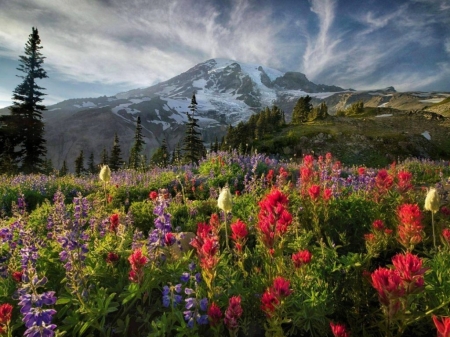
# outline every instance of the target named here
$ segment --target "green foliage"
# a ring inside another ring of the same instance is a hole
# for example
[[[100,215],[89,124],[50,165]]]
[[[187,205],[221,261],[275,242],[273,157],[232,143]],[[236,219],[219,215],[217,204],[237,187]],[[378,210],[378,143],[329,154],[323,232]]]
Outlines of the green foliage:
[[[292,124],[299,124],[303,123],[307,121],[312,110],[312,106],[311,102],[312,98],[308,95],[307,96],[299,98],[293,110],[292,115]]]
[[[109,166],[112,171],[116,171],[123,166],[123,161],[121,155],[121,150],[119,142],[119,138],[116,132],[115,134],[114,141],[113,145],[109,159]]]

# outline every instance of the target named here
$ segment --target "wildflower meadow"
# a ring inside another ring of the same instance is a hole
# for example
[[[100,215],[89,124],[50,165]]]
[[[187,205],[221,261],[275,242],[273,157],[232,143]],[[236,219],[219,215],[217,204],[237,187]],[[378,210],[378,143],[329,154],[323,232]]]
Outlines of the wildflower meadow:
[[[345,167],[329,153],[322,157],[305,156],[299,161],[279,161],[261,154],[241,155],[235,151],[211,153],[197,165],[157,168],[144,172],[125,170],[112,173],[104,166],[99,174],[82,177],[49,175],[0,176],[0,336],[242,336],[450,336],[450,207],[448,203],[447,180],[450,176],[449,163],[412,159],[378,169],[366,167]]]

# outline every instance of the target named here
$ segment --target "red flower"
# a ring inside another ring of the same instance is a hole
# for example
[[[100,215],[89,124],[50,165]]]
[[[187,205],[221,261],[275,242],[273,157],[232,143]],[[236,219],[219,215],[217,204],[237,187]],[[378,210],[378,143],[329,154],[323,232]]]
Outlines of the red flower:
[[[304,165],[308,167],[312,167],[313,165],[314,159],[312,155],[306,155],[305,157],[304,155],[303,161]]]
[[[232,233],[232,234],[231,238],[236,241],[240,239],[244,239],[247,237],[248,233],[247,227],[246,224],[239,219],[234,223],[230,225]]]
[[[405,283],[406,290],[410,293],[412,293],[418,290],[422,290],[424,285],[424,280],[423,276],[427,268],[422,268],[422,261],[419,257],[408,252],[404,255],[402,254],[398,254],[392,258],[392,262],[394,266],[398,272],[400,276]]]
[[[328,188],[325,188],[323,192],[323,200],[326,202],[330,200],[332,196],[332,190]]]
[[[139,248],[135,250],[134,251],[129,257],[128,260],[130,263],[133,270],[140,270],[144,267],[148,260],[146,256],[143,255],[141,249]]]
[[[366,173],[366,168],[364,167],[359,167],[358,170],[358,175],[361,176],[365,175]]]
[[[268,289],[262,296],[261,299],[261,309],[265,312],[267,316],[271,317],[280,303],[279,299]]]
[[[239,327],[239,323],[238,321],[242,314],[243,314],[243,310],[241,306],[241,297],[239,296],[234,296],[229,299],[229,305],[225,312],[225,316],[224,321],[225,324],[229,330],[234,330],[238,328]]]
[[[283,179],[287,178],[288,174],[288,172],[282,167],[280,167],[279,172],[279,176],[282,180]]]
[[[396,300],[404,295],[405,291],[403,287],[403,282],[400,276],[398,271],[381,267],[374,271],[371,275],[372,281],[372,285],[377,291],[380,302],[386,306],[390,304],[391,300]]]
[[[401,192],[405,192],[409,191],[413,187],[411,183],[412,175],[410,172],[404,171],[400,171],[397,176],[398,176],[398,187],[400,191]]]
[[[393,180],[392,176],[389,175],[386,169],[383,169],[379,170],[375,179],[375,181],[377,188],[383,192],[387,191],[393,184]]]
[[[437,337],[450,337],[450,317],[441,317],[441,319],[440,319],[436,316],[433,315],[432,318],[435,325],[437,329]]]
[[[305,250],[292,254],[292,260],[296,268],[300,268],[302,265],[310,263],[312,256],[312,255],[308,250]]]
[[[149,198],[152,200],[156,200],[158,196],[158,192],[154,191],[151,191],[149,194]]]
[[[374,234],[370,233],[368,234],[364,234],[364,237],[365,241],[370,242],[368,243],[375,241],[376,239]]]
[[[203,239],[211,236],[213,232],[212,233],[212,228],[211,224],[203,223],[198,223],[197,226],[197,236]]]
[[[442,234],[442,235],[447,242],[450,243],[450,229],[447,228],[443,229]]]
[[[385,227],[383,221],[379,219],[373,222],[372,227],[376,230],[380,231],[384,230]]]
[[[441,213],[446,216],[450,216],[450,209],[448,207],[444,206],[440,209],[440,211]]]
[[[303,184],[307,184],[311,179],[313,175],[313,170],[309,167],[304,166],[300,168],[300,175],[302,183]]]
[[[174,234],[170,232],[165,234],[164,241],[166,246],[170,246],[174,244],[176,242],[176,238]]]
[[[119,260],[119,256],[118,254],[113,252],[109,252],[107,255],[106,260],[107,263],[113,263],[118,261]]]
[[[19,271],[15,271],[11,274],[11,278],[12,277],[14,281],[19,282],[23,281],[22,280],[22,278],[23,272]]]
[[[112,232],[116,233],[119,225],[119,215],[117,214],[113,214],[112,216],[111,214],[109,221],[110,219],[110,225],[109,230]]]
[[[309,189],[308,191],[309,195],[313,201],[316,201],[318,198],[320,194],[320,186],[316,185],[312,185]]]
[[[260,211],[258,215],[259,222],[258,220],[257,228],[261,235],[261,239],[268,249],[272,249],[276,239],[287,231],[288,227],[292,221],[292,215],[286,210],[288,201],[287,197],[277,189],[274,189],[259,203],[260,207]]]
[[[207,313],[209,321],[211,326],[216,326],[219,324],[220,324],[222,317],[222,313],[220,308],[214,301],[208,309]]]
[[[293,292],[289,289],[290,285],[290,281],[283,278],[284,277],[278,276],[273,280],[273,284],[271,289],[274,294],[279,298],[284,298],[290,295]]]
[[[274,172],[271,168],[266,176],[266,179],[268,183],[272,183],[273,178],[274,174]]]
[[[330,322],[330,326],[334,337],[349,337],[350,335],[348,331],[346,329],[345,325],[338,323],[336,323]]]
[[[13,307],[12,305],[8,303],[3,303],[5,304],[0,305],[0,323],[3,324],[8,324],[11,320]]]
[[[331,162],[332,158],[332,155],[329,151],[328,153],[326,153],[325,157],[327,162]]]
[[[422,215],[419,208],[417,204],[404,204],[399,206],[397,212],[400,221],[400,225],[398,226],[399,242],[407,248],[418,243],[422,241],[422,231],[423,227],[421,224]]]

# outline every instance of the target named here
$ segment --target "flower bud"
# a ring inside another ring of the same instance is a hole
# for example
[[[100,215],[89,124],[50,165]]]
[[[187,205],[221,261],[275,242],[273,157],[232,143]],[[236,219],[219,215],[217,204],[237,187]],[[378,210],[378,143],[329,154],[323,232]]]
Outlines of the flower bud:
[[[435,188],[430,188],[426,197],[424,206],[425,210],[431,211],[434,213],[436,213],[439,209],[440,202],[439,197],[439,195]]]
[[[106,182],[110,181],[111,175],[111,171],[108,165],[103,165],[99,174],[99,179],[105,182]]]
[[[218,200],[218,207],[225,212],[227,212],[231,211],[232,207],[232,197],[229,189],[226,185],[221,191]]]

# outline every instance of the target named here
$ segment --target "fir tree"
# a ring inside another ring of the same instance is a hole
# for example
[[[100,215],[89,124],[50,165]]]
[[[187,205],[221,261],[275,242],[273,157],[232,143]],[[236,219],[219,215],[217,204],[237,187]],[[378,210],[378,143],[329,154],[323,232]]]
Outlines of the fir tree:
[[[154,164],[162,167],[166,167],[170,160],[170,155],[167,147],[166,140],[165,138],[164,138],[161,145],[153,155],[151,161]]]
[[[68,171],[67,164],[66,165],[66,160],[64,160],[61,168],[59,174],[60,176],[64,176],[67,175]]]
[[[16,69],[26,74],[18,77],[23,78],[23,82],[17,86],[13,92],[13,106],[10,107],[11,115],[3,118],[4,129],[2,138],[8,137],[10,142],[19,151],[11,151],[7,156],[13,156],[12,161],[21,163],[20,170],[26,173],[43,172],[45,165],[45,161],[46,149],[44,135],[44,124],[42,120],[42,113],[45,109],[45,106],[41,104],[44,95],[43,88],[37,85],[36,80],[47,78],[46,72],[42,67],[45,58],[40,51],[44,47],[40,46],[41,42],[37,28],[33,28],[25,47],[25,55],[19,57],[20,66]]]
[[[298,124],[306,122],[312,109],[311,99],[313,99],[308,95],[305,97],[300,97],[295,106],[292,115],[292,123],[294,124]]]
[[[143,140],[141,121],[140,116],[138,116],[137,121],[135,134],[134,139],[134,143],[132,148],[130,152],[129,165],[129,167],[136,170],[137,169],[141,166],[141,153],[143,149],[143,147],[145,143]]]
[[[106,149],[107,148],[104,148],[101,155],[101,165],[108,165],[109,163],[109,158],[108,153]]]
[[[113,147],[111,151],[111,154],[109,160],[109,168],[113,171],[117,171],[122,165],[121,151],[119,142],[119,138],[117,134],[117,132],[115,135]]]
[[[88,160],[88,169],[89,173],[93,174],[97,173],[97,170],[94,161],[94,154],[95,153],[91,152],[89,157]]]
[[[13,175],[18,172],[18,166],[17,159],[14,153],[14,147],[11,142],[10,138],[6,137],[0,144],[1,148],[0,157],[0,173]],[[0,126],[1,131],[2,126]]]
[[[79,155],[75,160],[75,173],[78,177],[79,176],[85,171],[84,164],[84,155],[83,150],[81,150]]]
[[[199,160],[206,155],[206,149],[200,137],[201,133],[196,130],[199,128],[198,121],[195,116],[197,105],[195,94],[192,97],[191,103],[189,107],[191,114],[187,113],[188,121],[186,128],[186,135],[184,141],[184,145],[183,150],[184,154],[184,158],[186,162],[192,162],[198,164]]]

